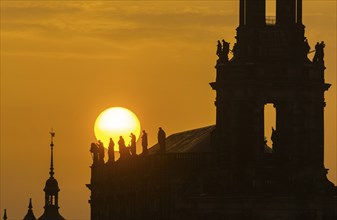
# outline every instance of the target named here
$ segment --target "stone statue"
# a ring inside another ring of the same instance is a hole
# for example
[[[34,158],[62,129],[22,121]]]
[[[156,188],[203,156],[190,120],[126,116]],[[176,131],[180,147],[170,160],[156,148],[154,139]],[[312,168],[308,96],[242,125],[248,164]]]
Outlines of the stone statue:
[[[318,63],[324,65],[324,52],[325,44],[323,40],[321,43],[317,42],[315,46],[315,51],[316,51],[313,59],[313,63]]]
[[[325,45],[324,41],[322,41],[319,46],[319,58],[322,64],[323,62],[324,64],[324,51]]]
[[[319,59],[318,56],[319,46],[319,42],[317,42],[315,46],[315,54],[313,58],[313,62],[316,63],[317,63]]]
[[[99,159],[98,156],[98,147],[96,143],[91,143],[91,145],[90,152],[92,153],[93,163],[93,164],[97,164]]]
[[[108,149],[108,154],[109,160],[108,158],[108,163],[113,163],[115,160],[114,149],[114,145],[115,145],[113,140],[114,139],[110,138]]]
[[[218,41],[217,48],[216,55],[220,58],[222,51],[222,45],[220,41],[218,39],[217,43]]]
[[[272,146],[275,146],[277,143],[277,139],[278,139],[277,137],[277,133],[276,128],[275,130],[272,126],[272,130],[271,139],[273,143]]]
[[[147,150],[148,144],[147,134],[145,130],[143,130],[143,134],[141,138],[142,138],[142,150],[143,148],[142,153],[143,155],[147,155],[148,153],[148,148]]]
[[[264,137],[264,146],[268,146],[267,143],[267,139],[268,138]]]
[[[233,46],[232,50],[233,54],[233,57],[236,58],[238,54],[238,47],[236,42]]]
[[[130,156],[130,154],[125,144],[125,141],[121,135],[118,142],[119,147],[120,157],[120,159],[124,159]]]
[[[166,149],[166,134],[164,130],[160,127],[159,128],[158,135],[158,139],[159,149],[160,147],[159,152],[164,153],[165,153]]]
[[[229,58],[228,60],[228,55],[230,51],[230,43],[225,41],[223,38],[222,43],[222,45],[220,41],[218,41],[217,48],[217,49],[216,53],[219,58],[218,61],[219,62],[223,63],[228,62]]]
[[[97,143],[98,147],[98,150],[99,162],[104,164],[105,151],[103,143],[99,140],[98,139],[98,145]]]
[[[228,61],[228,56],[230,49],[230,43],[225,41],[224,39],[222,40],[223,46],[223,52],[225,57],[226,55],[227,59]]]
[[[310,46],[307,39],[305,39],[304,42],[304,48],[305,56],[307,56],[307,55],[310,51]]]
[[[131,138],[131,144],[130,149],[132,156],[135,156],[136,154],[136,137],[132,132],[130,136]]]

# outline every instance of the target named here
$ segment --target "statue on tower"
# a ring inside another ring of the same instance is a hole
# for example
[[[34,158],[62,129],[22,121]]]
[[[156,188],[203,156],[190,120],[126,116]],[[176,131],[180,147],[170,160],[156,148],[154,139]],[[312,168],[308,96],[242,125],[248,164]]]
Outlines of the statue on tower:
[[[304,59],[307,60],[308,60],[308,57],[307,56],[310,52],[310,46],[308,41],[307,38],[305,38],[304,43],[304,48],[303,46],[304,52]]]
[[[220,59],[220,57],[222,53],[222,45],[220,41],[218,39],[217,43],[218,41],[216,54]]]
[[[219,57],[218,62],[223,63],[228,62],[229,58],[228,57],[229,51],[230,53],[230,44],[231,43],[227,42],[223,39],[222,41],[222,45],[221,42],[218,40],[216,55]]]
[[[313,63],[318,63],[316,64],[324,65],[324,52],[325,44],[323,40],[321,43],[317,42],[315,46],[315,54],[313,59]]]
[[[224,39],[222,40],[223,46],[223,52],[226,57],[226,58],[228,62],[228,56],[230,49],[230,43],[225,41]]]

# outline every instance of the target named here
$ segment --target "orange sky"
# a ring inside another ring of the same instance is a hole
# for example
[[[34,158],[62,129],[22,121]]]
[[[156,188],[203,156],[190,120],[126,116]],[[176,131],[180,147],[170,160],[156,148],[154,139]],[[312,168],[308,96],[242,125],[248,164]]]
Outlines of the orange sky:
[[[150,144],[155,144],[158,126],[162,126],[168,135],[176,132],[214,124],[215,119],[214,94],[208,83],[215,80],[216,41],[223,38],[234,43],[235,29],[238,25],[238,1],[136,1],[128,2],[104,1],[1,1],[1,6],[1,201],[0,210],[7,209],[9,219],[22,219],[26,213],[30,196],[33,200],[34,212],[37,218],[42,214],[44,202],[43,188],[49,172],[49,131],[52,126],[56,132],[55,147],[55,174],[60,186],[60,212],[66,219],[89,219],[89,192],[84,185],[90,181],[90,168],[91,160],[89,150],[90,143],[95,141],[93,127],[96,118],[100,112],[109,107],[120,106],[128,108],[136,114],[141,122],[142,127],[148,131]],[[326,82],[334,84],[326,94],[325,129],[326,167],[330,168],[329,179],[336,182],[336,1],[304,1],[304,21],[309,42],[313,49],[315,42],[324,40],[326,44]]]

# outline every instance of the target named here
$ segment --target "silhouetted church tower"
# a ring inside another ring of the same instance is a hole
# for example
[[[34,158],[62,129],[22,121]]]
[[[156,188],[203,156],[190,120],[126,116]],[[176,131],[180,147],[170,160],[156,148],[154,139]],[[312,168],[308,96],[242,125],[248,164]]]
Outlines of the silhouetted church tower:
[[[210,84],[216,92],[216,106],[217,110],[216,127],[214,134],[214,146],[226,155],[231,164],[237,171],[232,182],[240,181],[244,187],[250,187],[263,181],[263,175],[258,171],[260,167],[265,165],[268,159],[274,169],[282,172],[268,181],[277,184],[283,184],[287,181],[287,187],[297,185],[301,187],[292,190],[323,192],[330,190],[332,185],[326,178],[327,171],[324,166],[324,93],[331,85],[324,82],[324,69],[323,54],[318,52],[319,46],[323,52],[324,43],[320,44],[316,50],[315,59],[312,63],[307,57],[310,47],[304,35],[304,26],[302,22],[302,0],[276,0],[276,18],[265,17],[266,0],[240,0],[240,24],[237,30],[237,42],[234,46],[232,59],[221,59],[228,54],[220,54],[216,67],[217,71],[216,82]],[[272,134],[273,150],[272,154],[266,155],[264,151],[265,140],[264,123],[264,106],[269,103],[274,104],[276,111],[276,129]],[[300,183],[306,183],[305,187]]]
[[[337,189],[327,178],[327,170],[324,166],[324,93],[331,85],[324,82],[324,42],[316,43],[313,61],[307,58],[311,48],[304,34],[304,26],[302,22],[302,0],[276,0],[276,17],[266,17],[266,0],[240,0],[240,24],[237,30],[236,42],[230,51],[230,44],[224,40],[217,45],[216,81],[210,84],[216,92],[216,125],[191,130],[170,135],[164,141],[166,151],[162,151],[159,143],[149,149],[146,154],[128,156],[109,163],[99,160],[98,144],[92,143],[90,151],[93,158],[90,184],[86,184],[90,192],[91,220],[158,220],[277,220],[337,220]],[[271,136],[273,142],[272,149],[266,144],[264,126],[266,104],[273,104],[276,110],[276,125]],[[228,56],[231,50],[234,57]]]
[[[40,218],[37,219],[39,220],[64,220],[64,218],[60,215],[59,211],[58,200],[58,192],[60,191],[57,180],[54,177],[53,156],[53,145],[54,147],[53,139],[55,135],[56,134],[52,131],[50,132],[51,136],[51,145],[50,143],[51,151],[51,156],[50,173],[49,171],[50,176],[48,180],[46,182],[44,190],[45,194],[45,201],[44,212]]]

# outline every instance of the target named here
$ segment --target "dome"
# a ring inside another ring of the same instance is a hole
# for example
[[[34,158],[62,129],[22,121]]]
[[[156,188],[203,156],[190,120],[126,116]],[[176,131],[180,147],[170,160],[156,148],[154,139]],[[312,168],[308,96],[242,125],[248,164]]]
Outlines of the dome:
[[[56,179],[52,177],[50,177],[46,182],[45,186],[44,191],[54,191],[58,192],[59,190],[58,183]]]

